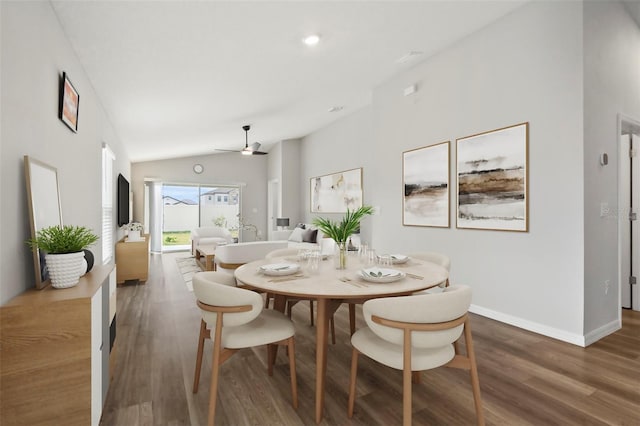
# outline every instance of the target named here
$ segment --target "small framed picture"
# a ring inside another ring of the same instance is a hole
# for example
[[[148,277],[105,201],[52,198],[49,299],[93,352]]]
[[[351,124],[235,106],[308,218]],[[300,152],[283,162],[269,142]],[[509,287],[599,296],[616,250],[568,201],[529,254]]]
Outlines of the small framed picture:
[[[79,95],[70,80],[66,72],[64,72],[61,82],[59,108],[59,117],[73,132],[77,132],[78,126],[79,100]]]

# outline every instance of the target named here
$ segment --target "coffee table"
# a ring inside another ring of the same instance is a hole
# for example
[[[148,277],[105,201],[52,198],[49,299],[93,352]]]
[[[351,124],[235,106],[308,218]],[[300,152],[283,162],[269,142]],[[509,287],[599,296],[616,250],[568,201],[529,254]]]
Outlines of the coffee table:
[[[214,263],[216,245],[205,245],[201,246],[198,246],[196,250],[195,257],[196,262],[199,264],[204,271],[215,271],[217,270],[215,262]],[[204,261],[202,260],[204,257]]]

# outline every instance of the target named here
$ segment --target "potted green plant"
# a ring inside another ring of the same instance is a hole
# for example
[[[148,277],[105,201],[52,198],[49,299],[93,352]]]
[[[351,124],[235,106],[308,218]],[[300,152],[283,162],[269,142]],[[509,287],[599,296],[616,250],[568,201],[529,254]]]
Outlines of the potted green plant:
[[[345,269],[347,256],[347,242],[349,238],[355,231],[359,229],[360,222],[364,216],[373,214],[373,207],[369,206],[363,206],[355,210],[347,210],[346,214],[340,222],[332,221],[332,220],[320,217],[313,219],[313,224],[319,228],[325,235],[331,238],[335,241],[338,250],[336,263],[337,269]]]
[[[85,254],[83,250],[98,241],[98,236],[89,229],[82,226],[68,226],[53,226],[39,230],[34,238],[27,240],[27,244],[34,249],[39,249],[46,253],[45,260],[49,273],[52,286],[56,288],[66,288],[75,286],[83,272]]]

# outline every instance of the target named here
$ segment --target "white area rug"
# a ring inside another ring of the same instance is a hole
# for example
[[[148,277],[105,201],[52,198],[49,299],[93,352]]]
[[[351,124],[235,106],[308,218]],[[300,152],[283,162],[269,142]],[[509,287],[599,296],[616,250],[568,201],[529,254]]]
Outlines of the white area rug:
[[[177,258],[176,262],[181,273],[184,281],[189,291],[193,292],[192,279],[193,275],[198,272],[201,272],[201,269],[197,263],[194,257],[188,257],[184,258]]]

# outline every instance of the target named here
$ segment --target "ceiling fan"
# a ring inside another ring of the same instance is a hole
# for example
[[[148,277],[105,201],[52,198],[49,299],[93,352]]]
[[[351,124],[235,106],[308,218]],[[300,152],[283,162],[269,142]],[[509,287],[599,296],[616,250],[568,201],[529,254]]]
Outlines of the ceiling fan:
[[[241,150],[234,150],[216,149],[216,151],[239,152],[243,155],[264,155],[268,154],[267,152],[259,151],[261,144],[256,142],[249,146],[248,143],[248,132],[250,129],[250,125],[245,125],[242,127],[245,132],[245,147]]]

